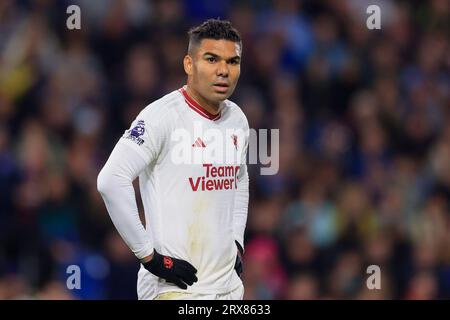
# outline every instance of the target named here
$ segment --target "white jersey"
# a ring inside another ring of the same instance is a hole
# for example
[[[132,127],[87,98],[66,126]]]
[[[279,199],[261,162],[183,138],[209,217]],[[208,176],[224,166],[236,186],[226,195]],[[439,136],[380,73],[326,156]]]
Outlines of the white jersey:
[[[116,145],[123,157],[139,157],[144,166],[136,165],[140,172],[129,172],[133,180],[138,173],[141,195],[145,212],[146,228],[137,225],[136,212],[132,215],[134,220],[122,221],[127,212],[118,212],[126,209],[121,203],[122,209],[115,208],[113,190],[107,195],[109,187],[101,188],[99,174],[99,187],[116,228],[139,259],[149,255],[154,247],[159,253],[188,261],[197,269],[198,282],[188,287],[187,292],[210,293],[224,293],[232,291],[242,284],[234,269],[237,250],[235,239],[243,246],[243,237],[247,215],[248,199],[248,176],[245,161],[249,135],[249,127],[246,117],[238,106],[229,100],[223,102],[217,115],[210,114],[187,95],[185,89],[181,87],[144,108]],[[158,294],[170,291],[181,291],[177,286],[155,277],[142,267],[138,278],[154,277],[155,287],[151,291]],[[112,162],[114,151],[108,162]],[[145,285],[151,285],[150,281],[145,281]],[[111,179],[104,184],[112,184]],[[138,286],[143,281],[138,279]]]

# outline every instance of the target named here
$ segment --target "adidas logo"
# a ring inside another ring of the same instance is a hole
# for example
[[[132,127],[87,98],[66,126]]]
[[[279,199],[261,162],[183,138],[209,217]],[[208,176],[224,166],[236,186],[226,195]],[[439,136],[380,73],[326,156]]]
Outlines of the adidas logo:
[[[205,148],[206,146],[202,140],[201,138],[197,138],[194,144],[192,144],[192,147],[198,147]]]

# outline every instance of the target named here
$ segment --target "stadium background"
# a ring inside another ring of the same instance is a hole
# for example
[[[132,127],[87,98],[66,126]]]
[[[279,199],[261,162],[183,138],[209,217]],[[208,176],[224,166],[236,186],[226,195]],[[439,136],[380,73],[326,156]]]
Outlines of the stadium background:
[[[257,164],[250,166],[251,196],[246,237],[245,272],[246,299],[428,299],[450,298],[450,56],[449,39],[450,3],[446,0],[416,1],[372,1],[360,0],[322,1],[253,0],[243,1],[172,0],[164,1],[123,0],[111,1],[1,0],[0,11],[0,299],[135,299],[137,262],[114,229],[96,187],[96,177],[118,138],[143,106],[186,83],[181,63],[187,47],[186,29],[210,17],[228,18],[240,30],[244,44],[242,75],[233,99],[244,109],[252,128],[280,128],[280,172],[273,176],[260,176]],[[382,290],[366,289],[366,267],[372,264],[381,266]],[[73,263],[81,267],[81,290],[66,290],[66,268]],[[81,30],[66,30],[66,9],[72,3],[81,7]],[[382,30],[366,29],[366,7],[371,4],[380,5]]]

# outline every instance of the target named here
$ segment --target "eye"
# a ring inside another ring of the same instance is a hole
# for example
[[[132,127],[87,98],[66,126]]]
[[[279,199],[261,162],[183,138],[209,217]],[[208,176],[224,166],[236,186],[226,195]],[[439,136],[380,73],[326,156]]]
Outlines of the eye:
[[[233,65],[238,65],[239,64],[239,60],[235,59],[234,59],[230,61],[230,64]]]
[[[212,63],[216,62],[216,58],[214,57],[207,57],[206,60],[211,63]]]

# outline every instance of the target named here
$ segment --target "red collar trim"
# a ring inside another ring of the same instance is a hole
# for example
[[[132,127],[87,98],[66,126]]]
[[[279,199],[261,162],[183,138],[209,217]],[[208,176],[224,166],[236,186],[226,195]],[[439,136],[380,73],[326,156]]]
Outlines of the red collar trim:
[[[206,118],[213,121],[218,120],[221,116],[221,112],[215,115],[211,113],[198,104],[195,100],[190,97],[184,88],[185,87],[183,87],[179,89],[179,90],[183,95],[188,106],[196,112]]]

